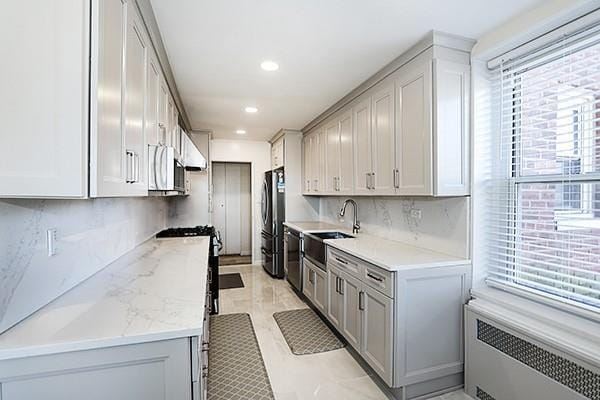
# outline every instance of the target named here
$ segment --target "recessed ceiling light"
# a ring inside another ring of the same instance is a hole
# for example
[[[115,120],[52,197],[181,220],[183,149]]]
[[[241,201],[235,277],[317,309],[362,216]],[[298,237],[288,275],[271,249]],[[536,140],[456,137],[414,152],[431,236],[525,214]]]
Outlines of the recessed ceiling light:
[[[263,70],[271,72],[279,69],[279,65],[275,62],[270,60],[265,60],[260,65]]]
[[[247,131],[243,130],[239,129],[241,130],[236,130],[236,134],[242,135],[247,133],[245,132]]]
[[[247,106],[249,107],[245,107],[245,111],[248,113],[256,113],[258,110],[258,108],[251,106]]]

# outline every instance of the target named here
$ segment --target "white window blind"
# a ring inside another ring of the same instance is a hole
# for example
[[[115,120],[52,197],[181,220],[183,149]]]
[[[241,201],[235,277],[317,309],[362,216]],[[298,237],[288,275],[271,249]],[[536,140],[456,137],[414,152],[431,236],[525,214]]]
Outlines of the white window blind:
[[[491,161],[493,173],[489,196],[488,237],[488,280],[490,284],[507,286],[600,312],[600,29],[594,25],[515,59],[503,62],[495,71],[494,104],[498,115],[500,138],[495,143]]]

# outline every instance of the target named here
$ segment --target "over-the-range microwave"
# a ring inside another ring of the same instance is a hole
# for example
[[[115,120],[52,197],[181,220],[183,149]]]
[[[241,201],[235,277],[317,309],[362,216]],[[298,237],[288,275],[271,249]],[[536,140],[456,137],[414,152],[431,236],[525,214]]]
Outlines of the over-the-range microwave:
[[[149,191],[170,191],[185,192],[185,169],[180,156],[174,147],[162,145],[149,145],[148,149],[149,181]]]

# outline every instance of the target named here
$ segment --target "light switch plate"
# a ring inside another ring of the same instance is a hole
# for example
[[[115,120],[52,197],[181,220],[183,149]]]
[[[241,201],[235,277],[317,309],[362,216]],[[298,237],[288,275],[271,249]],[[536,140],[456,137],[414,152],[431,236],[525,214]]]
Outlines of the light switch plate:
[[[56,255],[56,244],[57,230],[54,228],[47,230],[47,245],[48,257],[52,257],[52,256]]]
[[[419,209],[411,209],[410,214],[411,218],[412,218],[416,220],[421,220],[422,216],[422,211]]]

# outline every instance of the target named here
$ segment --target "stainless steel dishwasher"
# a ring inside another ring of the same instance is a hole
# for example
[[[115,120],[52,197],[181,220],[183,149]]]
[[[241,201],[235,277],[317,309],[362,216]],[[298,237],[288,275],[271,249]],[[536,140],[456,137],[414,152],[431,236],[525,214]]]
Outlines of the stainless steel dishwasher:
[[[290,228],[286,227],[284,231],[284,263],[285,277],[294,289],[301,293],[302,291],[302,264],[303,250],[302,245],[303,241],[301,233]]]

